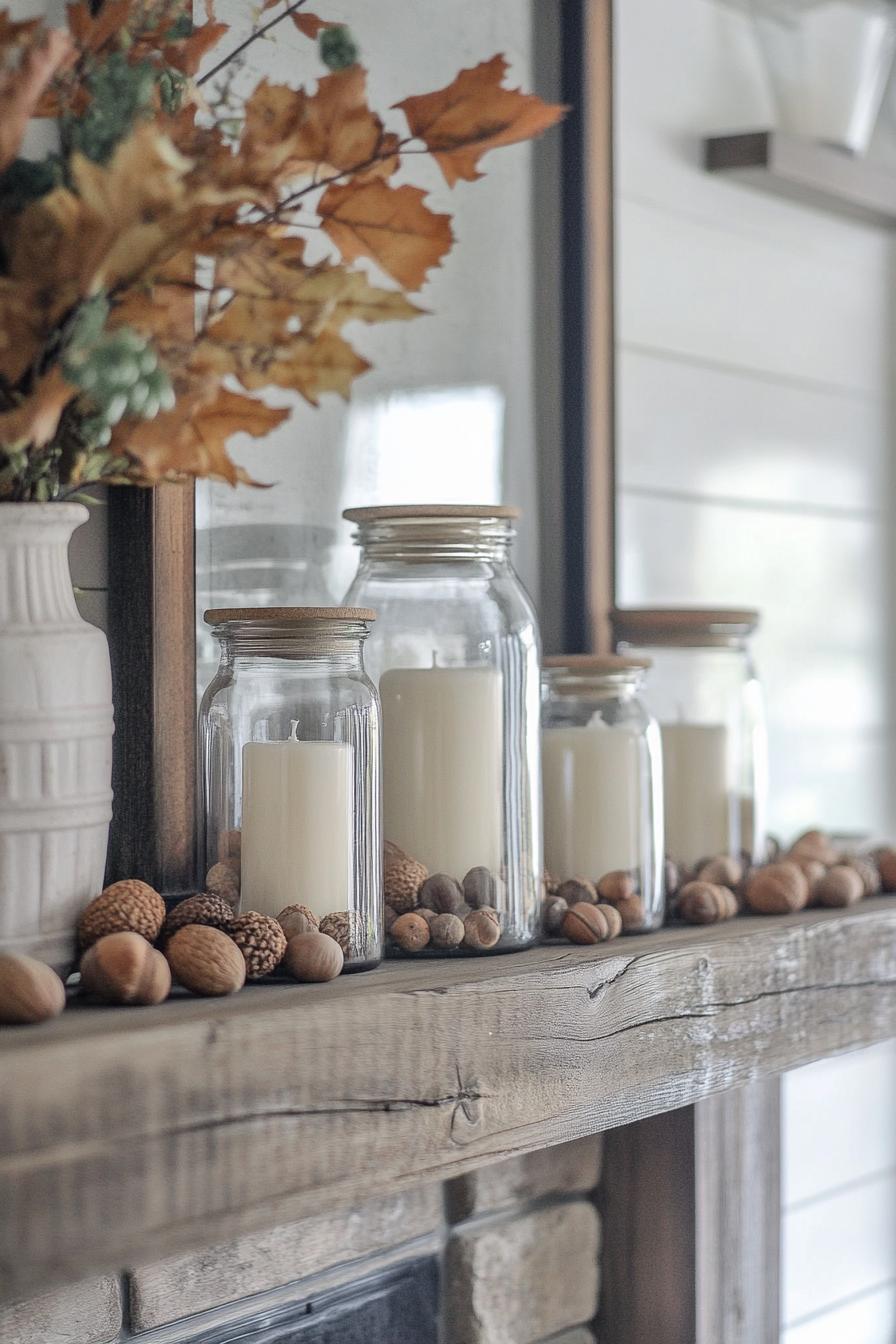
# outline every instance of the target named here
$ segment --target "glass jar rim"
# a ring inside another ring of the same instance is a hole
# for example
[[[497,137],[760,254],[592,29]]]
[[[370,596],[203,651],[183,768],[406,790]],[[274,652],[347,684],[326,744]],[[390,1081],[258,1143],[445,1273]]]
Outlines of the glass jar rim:
[[[376,612],[367,608],[343,607],[273,607],[269,608],[226,608],[205,610],[204,621],[211,626],[233,624],[263,626],[299,626],[307,624],[330,625],[336,630],[340,627],[376,620]]]
[[[345,509],[341,516],[348,521],[360,523],[373,522],[444,520],[501,519],[511,521],[520,519],[522,512],[517,506],[494,504],[475,505],[465,504],[410,504],[404,505],[365,506]]]
[[[649,658],[630,657],[621,655],[573,654],[575,655],[552,655],[544,658],[542,662],[543,670],[548,673],[559,674],[567,673],[572,676],[615,676],[628,671],[634,672],[647,671],[653,666],[653,660]]]
[[[760,624],[760,614],[757,609],[681,608],[656,608],[614,609],[611,618],[615,637],[618,642],[640,647],[645,645],[666,646],[718,647],[737,645],[754,633]]]

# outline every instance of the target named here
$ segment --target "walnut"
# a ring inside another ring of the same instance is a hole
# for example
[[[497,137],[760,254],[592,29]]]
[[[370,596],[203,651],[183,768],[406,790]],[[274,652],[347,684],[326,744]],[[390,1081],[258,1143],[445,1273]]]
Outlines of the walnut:
[[[543,926],[546,936],[553,937],[559,936],[562,931],[562,924],[568,909],[568,905],[565,899],[555,894],[547,897],[543,902],[542,911]]]
[[[501,935],[500,918],[496,910],[486,907],[481,907],[471,911],[464,920],[464,931],[463,946],[480,951],[488,951],[498,943]]]
[[[826,907],[847,907],[861,900],[865,894],[865,888],[861,874],[853,867],[844,864],[831,867],[812,889],[813,902]]]
[[[795,862],[783,861],[757,870],[751,876],[746,887],[746,902],[751,909],[761,914],[779,914],[792,912],[803,909],[809,902],[809,882],[802,870]]]
[[[94,995],[108,1003],[123,1004],[152,1005],[163,1002],[169,995],[171,987],[171,974],[169,965],[162,953],[154,949],[141,935],[131,932],[118,932],[102,937],[85,952],[80,965],[81,988],[83,992]]]
[[[464,904],[465,893],[459,882],[449,875],[439,873],[431,876],[422,884],[419,893],[419,904],[437,913],[454,913]]]
[[[319,931],[319,919],[310,908],[304,905],[294,904],[286,907],[278,914],[277,919],[283,930],[288,940],[299,934]]]
[[[429,925],[432,946],[442,949],[453,949],[459,946],[465,937],[465,925],[463,920],[454,913],[443,913],[435,915]]]
[[[394,943],[405,952],[412,953],[418,952],[428,945],[431,939],[430,923],[417,912],[407,912],[397,918],[391,929],[391,937]]]
[[[335,939],[341,947],[346,958],[359,955],[363,949],[362,925],[358,913],[351,911],[328,913],[320,919],[319,931]]]
[[[182,900],[170,910],[162,926],[160,940],[163,944],[179,929],[188,924],[204,925],[224,929],[233,917],[233,911],[227,902],[216,896],[200,894]]]
[[[157,938],[165,918],[166,910],[163,899],[155,889],[142,881],[131,879],[113,883],[89,903],[82,913],[78,922],[78,939],[81,950],[85,950],[106,934],[123,931],[136,932],[152,943]]]
[[[390,905],[396,913],[401,914],[417,907],[419,889],[428,876],[427,868],[394,844],[387,841],[384,848],[384,897],[386,904]]]
[[[573,878],[562,882],[558,888],[556,894],[567,901],[567,904],[571,907],[577,903],[586,902],[597,905],[598,899],[597,891],[593,883],[585,878]]]
[[[221,930],[206,925],[186,925],[175,933],[166,946],[165,954],[174,977],[184,988],[202,996],[223,996],[239,991],[246,980],[246,962],[242,952],[233,940]]]
[[[300,982],[321,983],[337,978],[343,969],[344,957],[341,947],[333,938],[315,931],[300,932],[289,939],[283,961],[283,967],[287,973]]]
[[[232,918],[226,931],[243,953],[246,963],[246,979],[251,980],[260,979],[274,971],[281,961],[286,949],[287,942],[286,935],[277,920],[270,916],[254,911],[250,911]]]
[[[235,870],[230,860],[217,863],[208,870],[205,881],[205,889],[208,894],[216,896],[228,903],[232,912],[238,908],[240,896],[240,882],[239,869]]]
[[[636,893],[636,884],[631,874],[624,870],[614,870],[603,875],[596,885],[597,895],[600,900],[613,904],[629,899]]]
[[[621,929],[621,919],[611,905],[593,905],[589,902],[583,901],[570,906],[563,923],[563,933],[570,941],[581,944],[594,944],[614,938]]]
[[[692,924],[708,924],[734,917],[738,912],[738,902],[732,891],[721,885],[701,880],[690,882],[683,887],[678,897],[676,912],[681,919]]]
[[[0,1023],[9,1025],[30,1024],[45,1021],[57,1016],[63,1011],[66,1001],[65,987],[59,976],[51,967],[25,954],[0,952]]]

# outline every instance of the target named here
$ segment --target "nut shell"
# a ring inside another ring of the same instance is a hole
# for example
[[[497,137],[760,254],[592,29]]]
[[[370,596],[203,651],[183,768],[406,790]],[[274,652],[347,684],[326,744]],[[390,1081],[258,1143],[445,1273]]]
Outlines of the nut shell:
[[[213,865],[208,871],[205,881],[205,889],[208,894],[216,896],[227,903],[233,912],[238,908],[240,896],[240,879],[239,870],[234,868],[231,860],[226,860]]]
[[[159,935],[166,913],[164,901],[157,891],[146,883],[136,879],[128,879],[111,884],[88,904],[81,914],[77,927],[79,947],[83,951],[107,934],[124,931],[137,933],[153,943]]]
[[[566,901],[570,908],[578,903],[587,902],[596,905],[598,900],[597,890],[592,882],[584,878],[575,878],[566,880],[560,884],[556,894]]]
[[[0,952],[0,1023],[10,1025],[32,1024],[48,1020],[59,1015],[64,1010],[66,999],[65,987],[59,975],[49,966],[25,954]]]
[[[246,979],[251,980],[260,979],[274,971],[281,961],[286,950],[287,938],[278,921],[270,916],[253,911],[232,918],[226,931],[242,952],[246,963]]]
[[[360,918],[353,911],[331,912],[320,919],[319,931],[326,934],[338,942],[346,959],[359,954],[362,950],[362,927]]]
[[[101,938],[85,952],[80,965],[81,987],[83,992],[94,995],[108,1003],[145,1006],[161,1003],[168,997],[171,987],[171,972],[167,959],[140,935],[132,932],[117,932]]]
[[[445,873],[438,873],[428,877],[419,890],[419,905],[437,913],[454,913],[465,903],[463,889],[457,880]]]
[[[432,946],[445,950],[451,950],[461,945],[465,935],[465,928],[464,921],[454,913],[447,912],[436,915],[430,922],[429,927]]]
[[[286,907],[278,913],[277,920],[284,932],[288,941],[297,935],[308,933],[317,932],[319,928],[319,919],[310,908],[304,905],[294,904]]]
[[[283,969],[297,980],[306,983],[321,983],[337,978],[342,971],[344,960],[342,949],[336,941],[327,935],[314,931],[300,932],[289,939],[283,961]]]
[[[550,895],[543,901],[543,925],[546,936],[553,937],[561,936],[562,931],[562,924],[568,909],[568,905],[565,899],[557,895]]]
[[[645,907],[640,895],[634,894],[607,904],[619,914],[621,922],[621,932],[625,933],[643,930],[646,925]]]
[[[497,889],[496,879],[492,872],[485,866],[476,866],[468,871],[463,879],[462,886],[463,900],[470,908],[475,909],[483,907],[494,907]]]
[[[751,910],[763,914],[783,914],[802,910],[809,902],[809,884],[806,875],[795,862],[783,861],[760,869],[752,874],[746,887],[746,901]]]
[[[800,858],[815,859],[823,863],[826,867],[834,865],[837,861],[837,853],[829,838],[822,830],[813,829],[803,833],[793,843],[786,859],[795,859]]]
[[[588,902],[579,902],[569,908],[563,923],[563,933],[572,942],[584,945],[595,944],[612,939],[621,929],[621,918],[611,905],[593,905]],[[612,919],[615,912],[616,920]]]
[[[386,841],[384,848],[384,899],[399,915],[415,908],[418,904],[418,891],[428,876],[428,869],[392,842]]]
[[[733,892],[744,879],[744,864],[740,859],[732,855],[720,855],[703,864],[698,870],[696,880],[717,886],[725,887]]]
[[[865,888],[861,874],[853,867],[846,865],[835,865],[816,883],[812,890],[813,902],[824,907],[841,908],[850,906],[861,900],[865,894]]]
[[[187,925],[176,932],[166,946],[165,954],[174,977],[183,987],[196,994],[207,996],[221,996],[233,993],[242,988],[246,978],[246,961],[240,949],[232,939],[221,930],[205,925]]]
[[[497,944],[501,935],[500,919],[496,911],[486,906],[470,911],[464,920],[464,931],[463,946],[478,951],[488,951]]]
[[[887,848],[877,852],[876,858],[883,892],[896,892],[896,850]]]
[[[600,900],[614,904],[627,900],[636,894],[636,887],[635,882],[631,874],[624,870],[614,870],[603,875],[599,880],[596,886],[597,894]]]
[[[697,879],[685,885],[680,892],[677,903],[677,915],[683,920],[691,924],[704,925],[722,921],[734,917],[738,912],[738,904],[733,892],[721,885]]]
[[[188,924],[207,925],[225,930],[233,916],[233,912],[229,904],[218,897],[199,893],[180,902],[169,911],[161,929],[160,939],[163,944],[179,929]]]
[[[430,922],[415,912],[407,912],[397,918],[392,927],[391,936],[394,943],[404,951],[410,953],[420,952],[431,942]]]
[[[221,832],[218,841],[218,859],[223,862],[228,859],[233,859],[238,867],[241,861],[241,829],[235,828]]]

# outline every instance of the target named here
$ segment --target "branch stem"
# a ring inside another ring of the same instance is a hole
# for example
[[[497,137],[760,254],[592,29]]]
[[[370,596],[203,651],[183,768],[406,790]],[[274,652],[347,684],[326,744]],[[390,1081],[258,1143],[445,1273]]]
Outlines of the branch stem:
[[[202,86],[223,70],[244,51],[282,21],[296,12],[304,6],[307,0],[294,0],[283,12],[261,27],[255,30],[241,43],[209,71],[196,81],[197,86]]]

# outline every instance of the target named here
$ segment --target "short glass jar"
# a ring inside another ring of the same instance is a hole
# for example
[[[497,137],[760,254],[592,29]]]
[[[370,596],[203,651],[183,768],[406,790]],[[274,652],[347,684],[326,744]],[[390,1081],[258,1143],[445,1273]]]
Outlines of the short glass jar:
[[[545,864],[552,883],[561,884],[568,879],[586,879],[619,906],[625,932],[645,932],[659,927],[664,920],[662,764],[659,728],[639,696],[650,660],[609,656],[579,655],[545,658],[543,674],[542,736]]]
[[[645,696],[648,707],[660,723],[663,752],[666,854],[676,863],[690,870],[703,859],[723,854],[744,855],[757,862],[764,856],[767,800],[767,736],[763,696],[749,647],[760,618],[755,610],[673,609],[618,610],[613,616],[614,631],[619,650],[628,655],[651,657],[653,669]]]
[[[361,549],[359,569],[345,601],[375,606],[379,619],[367,653],[371,675],[378,682],[383,714],[384,837],[388,848],[385,893],[391,916],[419,911],[457,914],[465,926],[462,939],[459,925],[445,920],[427,939],[418,921],[405,922],[393,935],[394,950],[463,953],[512,951],[533,943],[539,932],[542,879],[541,785],[539,726],[539,637],[534,609],[509,559],[517,510],[503,506],[433,506],[353,508],[343,515],[358,525],[355,538]],[[480,907],[497,912],[497,929],[469,911]],[[446,876],[437,893],[420,885],[424,876]]]
[[[204,615],[221,647],[219,669],[203,696],[200,713],[201,770],[205,805],[206,864],[240,856],[241,907],[276,916],[288,905],[305,904],[320,920],[329,915],[328,929],[343,945],[346,972],[374,967],[382,957],[382,875],[380,718],[377,691],[365,672],[362,649],[375,613],[366,609],[336,608],[213,609]]]

